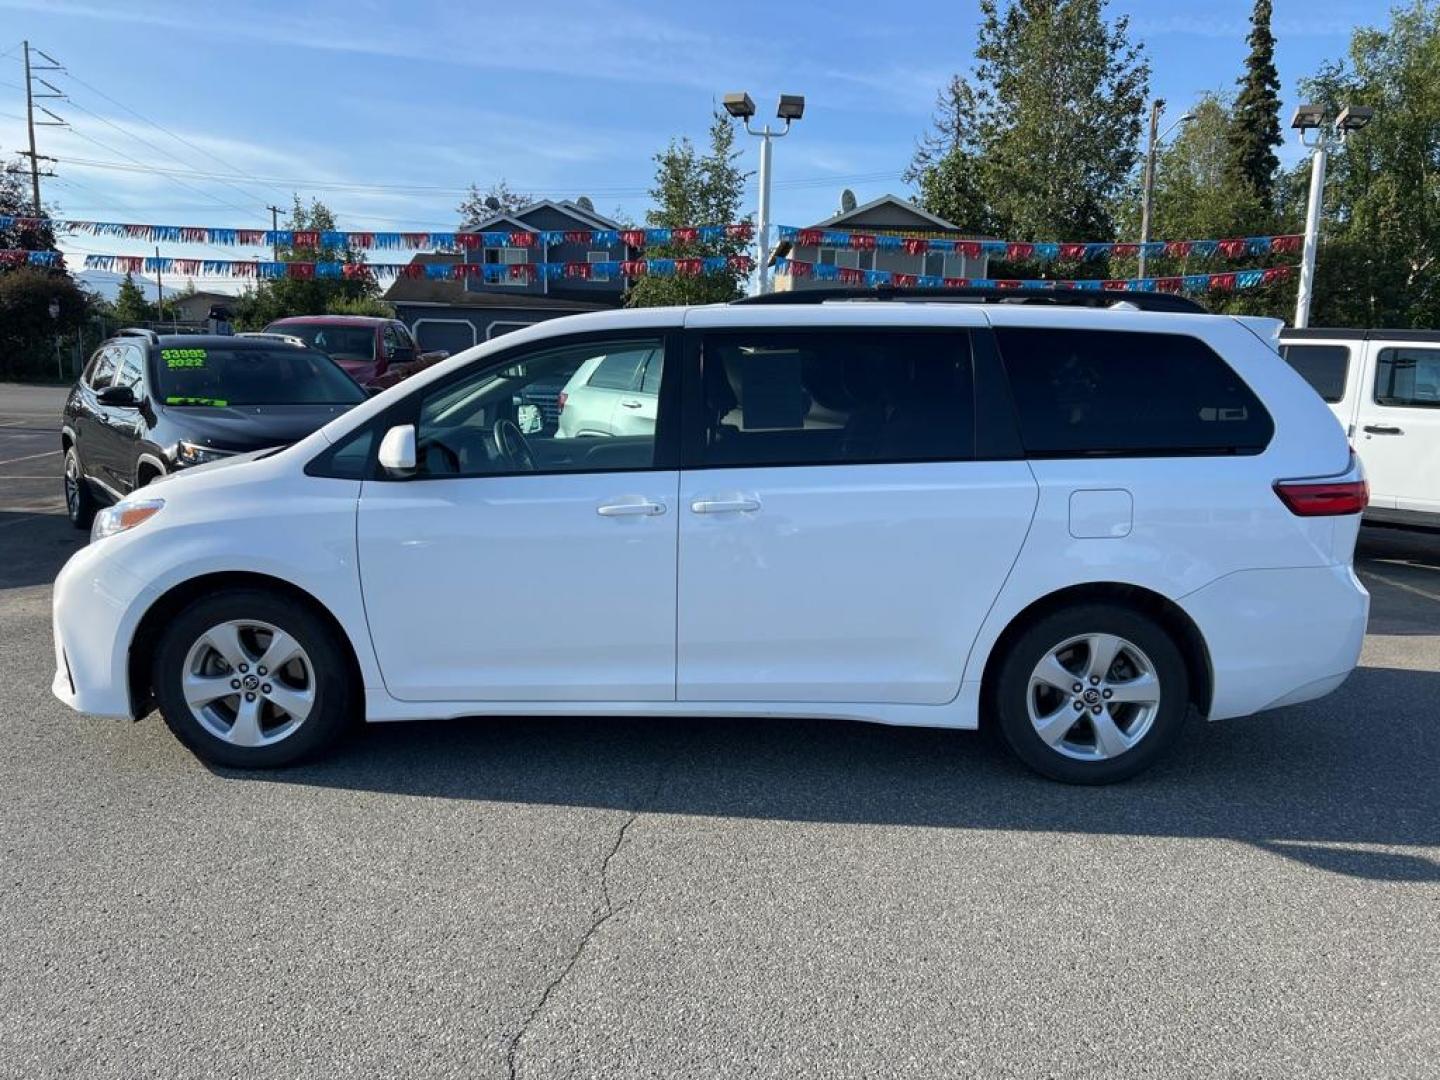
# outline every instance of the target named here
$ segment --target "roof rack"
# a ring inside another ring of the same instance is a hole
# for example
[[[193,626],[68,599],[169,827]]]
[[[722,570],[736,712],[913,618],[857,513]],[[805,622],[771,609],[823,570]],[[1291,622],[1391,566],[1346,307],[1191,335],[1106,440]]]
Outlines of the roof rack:
[[[147,339],[153,344],[158,343],[160,339],[158,333],[152,329],[136,327],[127,327],[117,330],[114,336],[119,337],[142,337]]]
[[[1142,311],[1181,313],[1208,313],[1208,309],[1194,299],[1171,293],[1103,289],[1087,290],[1060,287],[1041,289],[1008,289],[973,287],[928,288],[883,286],[873,287],[845,287],[801,289],[744,297],[730,302],[737,305],[766,305],[817,304],[839,300],[895,302],[921,302],[948,301],[1107,308],[1122,302]]]

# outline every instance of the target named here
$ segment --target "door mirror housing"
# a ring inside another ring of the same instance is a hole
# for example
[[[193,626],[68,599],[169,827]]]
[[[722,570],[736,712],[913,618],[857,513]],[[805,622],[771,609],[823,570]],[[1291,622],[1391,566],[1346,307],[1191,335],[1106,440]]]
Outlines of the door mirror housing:
[[[416,431],[414,425],[398,425],[388,430],[382,440],[379,448],[378,459],[380,465],[388,474],[401,476],[411,474],[417,466]]]
[[[97,391],[97,399],[100,404],[113,407],[134,407],[137,403],[133,390],[130,386],[109,386]]]

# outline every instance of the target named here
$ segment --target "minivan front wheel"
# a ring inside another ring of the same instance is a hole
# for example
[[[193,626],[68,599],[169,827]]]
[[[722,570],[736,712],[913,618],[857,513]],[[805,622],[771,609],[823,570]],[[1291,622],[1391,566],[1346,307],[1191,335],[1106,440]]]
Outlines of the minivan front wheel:
[[[242,768],[281,767],[321,751],[340,737],[354,711],[356,693],[347,656],[331,628],[311,610],[277,594],[255,589],[232,589],[204,597],[183,610],[163,632],[154,656],[153,682],[160,711],[174,734],[202,759],[218,765]]]
[[[1002,735],[1019,758],[1040,773],[1063,782],[1086,784],[1107,783],[1129,778],[1149,766],[1176,740],[1189,708],[1189,687],[1185,660],[1167,630],[1145,614],[1120,605],[1088,604],[1043,616],[1016,639],[1000,667],[995,693]]]

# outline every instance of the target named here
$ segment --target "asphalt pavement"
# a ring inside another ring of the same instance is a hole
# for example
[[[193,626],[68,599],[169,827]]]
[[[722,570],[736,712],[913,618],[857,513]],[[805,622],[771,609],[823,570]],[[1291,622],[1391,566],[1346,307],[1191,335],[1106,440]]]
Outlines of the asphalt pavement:
[[[982,735],[803,721],[491,720],[372,727],[314,766],[261,775],[209,770],[184,751],[155,716],[137,724],[74,715],[50,696],[49,582],[82,538],[62,519],[56,418],[62,391],[0,388],[0,1077],[866,1077],[1433,1077],[1440,1069],[1440,536],[1365,529],[1358,568],[1375,601],[1362,667],[1330,698],[1237,721],[1190,724],[1174,756],[1136,781],[1103,790],[1063,787],[1029,775]]]

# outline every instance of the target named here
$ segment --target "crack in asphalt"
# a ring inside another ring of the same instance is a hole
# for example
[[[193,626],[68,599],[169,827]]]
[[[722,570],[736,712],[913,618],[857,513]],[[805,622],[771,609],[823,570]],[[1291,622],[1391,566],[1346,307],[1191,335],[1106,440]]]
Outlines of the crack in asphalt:
[[[558,974],[548,983],[507,1047],[506,1058],[509,1080],[517,1080],[518,1069],[517,1062],[518,1049],[534,1022],[545,1009],[552,995],[567,978],[580,959],[591,940],[604,924],[624,911],[633,901],[615,906],[611,900],[609,886],[609,871],[611,863],[620,850],[631,827],[658,796],[669,769],[669,761],[662,766],[650,792],[629,814],[618,830],[614,842],[601,864],[599,875],[601,905],[592,911],[592,921],[571,952]]]

